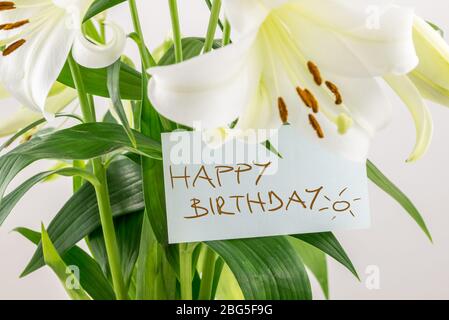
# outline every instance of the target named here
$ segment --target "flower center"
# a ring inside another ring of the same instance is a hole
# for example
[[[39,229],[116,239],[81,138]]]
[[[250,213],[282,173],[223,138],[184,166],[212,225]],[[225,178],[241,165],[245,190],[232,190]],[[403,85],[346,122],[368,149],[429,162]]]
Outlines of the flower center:
[[[343,103],[343,96],[337,85],[323,77],[322,73],[316,63],[305,57],[300,48],[294,40],[292,32],[279,15],[283,13],[275,10],[266,19],[261,28],[260,35],[263,40],[264,46],[264,50],[272,63],[268,68],[274,83],[274,89],[278,104],[279,114],[281,120],[285,125],[288,115],[288,108],[279,86],[280,76],[281,72],[285,73],[297,94],[300,100],[310,111],[308,115],[309,124],[315,132],[319,138],[324,138],[324,132],[320,124],[316,115],[321,113],[330,121],[336,125],[339,133],[344,134],[352,126],[353,122],[349,115],[349,111]]]
[[[33,7],[38,9],[35,13],[32,18],[26,17],[16,21],[1,21],[0,28],[0,45],[5,47],[2,53],[2,56],[8,56],[17,50],[25,44],[27,40],[25,40],[33,35],[39,28],[47,23],[49,18],[55,15],[54,5],[44,2],[46,3],[33,5]],[[30,5],[23,5],[10,1],[0,1],[0,11],[7,10],[24,9]],[[13,34],[7,33],[2,33],[6,31],[13,31]],[[22,12],[28,12],[30,11],[24,10]]]
[[[8,31],[19,28],[29,23],[28,19],[24,20],[20,20],[16,22],[12,22],[1,24],[0,25],[0,31]],[[6,46],[3,51],[2,54],[3,56],[7,56],[22,46],[26,41],[25,39],[21,39],[14,41]],[[8,1],[0,1],[0,11],[17,9],[16,8],[16,6],[14,2]]]

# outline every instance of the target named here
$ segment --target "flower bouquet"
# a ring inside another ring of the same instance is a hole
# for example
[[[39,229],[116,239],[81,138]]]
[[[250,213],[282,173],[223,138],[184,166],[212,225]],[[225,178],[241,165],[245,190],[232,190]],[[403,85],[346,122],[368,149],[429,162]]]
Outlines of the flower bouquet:
[[[384,93],[387,85],[399,96],[410,111],[416,128],[416,144],[407,161],[415,162],[426,152],[432,137],[432,120],[426,105],[427,99],[449,107],[449,49],[438,27],[417,16],[411,9],[377,1],[323,0],[206,0],[204,4],[211,11],[205,37],[183,37],[176,0],[166,0],[171,15],[172,37],[160,45],[146,42],[140,20],[145,17],[145,11],[139,11],[135,0],[0,0],[0,98],[13,97],[21,107],[11,117],[0,120],[0,134],[7,138],[1,147],[0,166],[0,226],[22,197],[36,184],[60,175],[73,180],[73,194],[48,225],[36,230],[20,227],[15,230],[35,245],[37,249],[21,275],[26,276],[45,266],[53,270],[71,299],[82,300],[169,299],[202,300],[225,299],[312,299],[309,276],[316,277],[324,293],[328,298],[327,256],[335,259],[357,278],[358,274],[347,254],[334,235],[329,231],[237,239],[176,243],[168,242],[167,205],[176,200],[166,196],[161,136],[174,132],[205,132],[217,149],[229,140],[247,138],[249,130],[276,130],[287,127],[309,144],[348,161],[365,164],[368,178],[400,204],[431,240],[430,234],[422,217],[414,205],[367,157],[371,138],[391,119],[391,105]],[[29,177],[15,189],[8,188],[13,179],[28,166],[42,159],[58,160],[57,166]],[[126,35],[118,21],[109,21],[106,10],[118,5],[128,9],[134,31]],[[137,46],[141,58],[134,61],[124,54],[125,46]],[[110,109],[103,113],[96,105],[96,96],[110,99]],[[255,142],[273,153],[278,152],[268,136]],[[55,126],[63,118],[65,126]]]

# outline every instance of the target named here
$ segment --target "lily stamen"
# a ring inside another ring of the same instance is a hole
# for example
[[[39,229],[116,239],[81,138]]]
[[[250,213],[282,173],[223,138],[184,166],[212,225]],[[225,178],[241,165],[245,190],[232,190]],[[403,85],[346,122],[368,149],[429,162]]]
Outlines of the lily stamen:
[[[306,106],[312,109],[314,113],[318,113],[319,111],[319,105],[317,100],[313,94],[307,89],[302,90],[300,87],[296,87],[296,90],[299,96]]]
[[[336,99],[335,100],[335,104],[339,105],[343,103],[342,95],[341,94],[337,86],[333,83],[329,81],[326,81],[325,83],[328,89],[334,94]]]
[[[288,109],[286,104],[283,98],[279,96],[278,101],[278,105],[279,113],[281,120],[283,123],[284,124],[288,123]]]
[[[0,11],[7,10],[9,10],[16,9],[15,4],[14,2],[6,1],[0,1]]]
[[[9,55],[19,48],[24,44],[25,44],[26,40],[25,39],[21,39],[16,41],[7,47],[5,49],[2,54],[3,56],[7,56]]]
[[[16,21],[18,22],[4,24],[0,25],[0,30],[12,30],[20,27],[24,25],[29,23],[29,21],[27,18],[26,20]]]
[[[319,69],[316,64],[315,65],[312,61],[308,61],[307,64],[309,71],[313,76],[315,83],[319,86],[321,85],[323,81],[321,75],[321,73]]]
[[[309,122],[312,127],[315,131],[317,135],[320,139],[323,139],[324,137],[324,133],[318,121],[314,115],[313,114],[309,114]]]

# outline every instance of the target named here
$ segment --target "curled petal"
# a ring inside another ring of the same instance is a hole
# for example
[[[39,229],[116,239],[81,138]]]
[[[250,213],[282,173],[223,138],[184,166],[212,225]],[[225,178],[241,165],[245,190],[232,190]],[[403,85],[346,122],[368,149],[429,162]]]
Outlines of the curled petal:
[[[149,96],[154,106],[163,116],[174,121],[188,126],[205,129],[226,126],[236,119],[248,102],[256,87],[260,73],[256,58],[251,50],[254,39],[254,35],[249,40],[235,43],[181,63],[169,66],[151,68],[148,70],[152,77],[149,84]]]
[[[429,147],[432,138],[433,130],[433,122],[429,111],[418,90],[411,80],[406,76],[389,76],[384,77],[386,81],[399,96],[409,109],[415,123],[416,131],[416,143],[413,151],[406,162],[414,162],[423,156]]]
[[[81,32],[78,32],[73,45],[72,52],[74,59],[81,65],[88,68],[103,68],[109,66],[119,59],[124,49],[126,41],[126,36],[123,30],[119,26],[111,22],[106,23],[112,29],[112,39],[105,45],[98,45],[93,43],[87,39],[85,37]]]

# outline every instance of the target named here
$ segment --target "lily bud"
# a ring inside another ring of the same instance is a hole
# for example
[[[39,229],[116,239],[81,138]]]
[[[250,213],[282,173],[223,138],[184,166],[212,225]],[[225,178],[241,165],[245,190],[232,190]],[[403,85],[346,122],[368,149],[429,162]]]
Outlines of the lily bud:
[[[449,107],[449,46],[438,31],[434,29],[431,25],[419,17],[415,17],[414,22],[414,28],[413,37],[417,53],[420,61],[418,67],[411,72],[409,76],[418,89],[421,94],[424,98]]]

